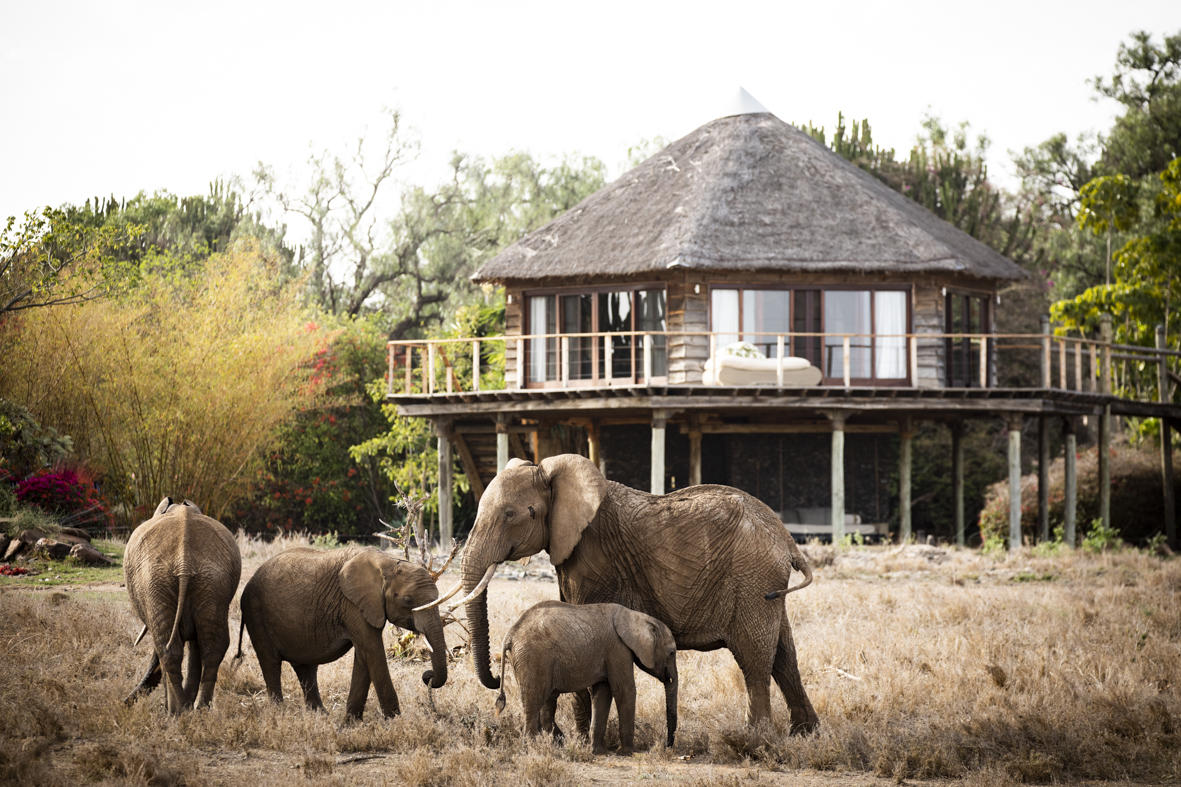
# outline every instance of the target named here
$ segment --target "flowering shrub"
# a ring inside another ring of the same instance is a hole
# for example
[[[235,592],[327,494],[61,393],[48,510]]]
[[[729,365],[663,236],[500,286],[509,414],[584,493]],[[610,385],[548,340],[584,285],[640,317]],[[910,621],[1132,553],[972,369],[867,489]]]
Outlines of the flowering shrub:
[[[101,500],[91,475],[82,468],[59,467],[36,472],[17,483],[15,491],[17,500],[22,503],[35,506],[47,512],[65,517],[63,524],[86,527],[110,527],[112,523],[109,512]]]

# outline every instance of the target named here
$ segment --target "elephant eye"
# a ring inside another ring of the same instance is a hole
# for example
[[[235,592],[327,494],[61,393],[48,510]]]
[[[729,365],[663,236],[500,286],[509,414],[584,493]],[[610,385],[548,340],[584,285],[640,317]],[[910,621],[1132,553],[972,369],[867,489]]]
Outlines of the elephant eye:
[[[536,517],[536,513],[534,508],[531,504],[528,508],[529,514],[531,518],[535,518]]]
[[[508,519],[515,517],[516,512],[511,509],[506,509],[504,513],[505,518]]]

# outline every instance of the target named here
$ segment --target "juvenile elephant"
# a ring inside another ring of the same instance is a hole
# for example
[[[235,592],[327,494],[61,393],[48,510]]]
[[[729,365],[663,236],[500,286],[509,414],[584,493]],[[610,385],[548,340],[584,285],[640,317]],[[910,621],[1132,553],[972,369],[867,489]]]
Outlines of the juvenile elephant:
[[[667,745],[673,746],[677,721],[677,699],[678,683],[675,640],[667,626],[652,617],[615,604],[574,605],[549,600],[532,606],[514,623],[504,642],[501,666],[501,692],[495,704],[498,712],[505,706],[503,675],[507,652],[512,654],[513,670],[520,689],[526,732],[532,735],[542,730],[562,735],[553,722],[558,694],[591,688],[593,692],[592,743],[594,754],[605,753],[604,737],[611,701],[615,701],[619,721],[620,753],[631,754],[633,747],[636,690],[632,662],[665,685]]]
[[[175,715],[192,706],[199,690],[198,706],[207,706],[211,702],[219,667],[229,645],[228,610],[240,580],[241,562],[236,540],[222,524],[203,514],[192,502],[175,503],[166,496],[156,508],[153,517],[136,528],[127,542],[124,558],[125,582],[132,607],[152,639],[154,650],[143,678],[127,699],[127,703],[150,691],[166,676],[166,708]],[[181,664],[186,642],[189,652],[186,678],[182,685]]]
[[[298,547],[281,553],[263,563],[247,584],[241,596],[242,624],[249,632],[269,694],[276,701],[282,701],[281,662],[291,663],[298,677],[308,708],[323,709],[317,681],[318,666],[338,659],[355,647],[351,682],[346,707],[347,719],[361,719],[371,683],[385,717],[396,716],[401,710],[387,667],[382,631],[387,620],[397,626],[424,634],[432,650],[432,669],[424,672],[421,679],[432,688],[442,687],[447,679],[447,650],[438,608],[415,610],[439,597],[432,575],[422,566],[395,558],[375,548],[347,548],[327,551]],[[242,656],[240,627],[238,657]]]
[[[462,578],[475,667],[483,685],[495,689],[500,682],[490,673],[486,585],[498,563],[547,551],[556,569],[561,600],[578,604],[614,602],[657,618],[671,629],[679,649],[706,650],[728,647],[743,673],[749,700],[749,720],[753,725],[770,719],[769,684],[772,676],[788,702],[793,733],[815,730],[819,721],[802,685],[793,640],[782,596],[812,582],[811,568],[779,518],[762,502],[737,488],[701,484],[658,497],[606,480],[591,460],[577,455],[561,455],[542,460],[539,466],[515,458],[491,481],[480,500],[476,520],[463,557]],[[791,571],[801,571],[805,581],[789,589]],[[585,696],[578,711],[580,729],[586,726]]]

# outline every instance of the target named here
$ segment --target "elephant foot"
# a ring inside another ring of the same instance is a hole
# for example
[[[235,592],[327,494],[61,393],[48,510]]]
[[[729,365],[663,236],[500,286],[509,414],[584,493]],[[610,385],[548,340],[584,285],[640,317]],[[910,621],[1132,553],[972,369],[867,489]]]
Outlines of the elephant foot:
[[[625,746],[621,745],[616,753],[620,756],[629,757],[633,755],[634,751],[633,746]]]
[[[815,718],[799,722],[792,722],[790,729],[790,735],[795,736],[804,736],[811,735],[818,731],[820,725],[817,718]]]
[[[595,755],[603,755],[608,753],[608,750],[604,744],[600,743],[595,743],[592,748],[592,753]]]

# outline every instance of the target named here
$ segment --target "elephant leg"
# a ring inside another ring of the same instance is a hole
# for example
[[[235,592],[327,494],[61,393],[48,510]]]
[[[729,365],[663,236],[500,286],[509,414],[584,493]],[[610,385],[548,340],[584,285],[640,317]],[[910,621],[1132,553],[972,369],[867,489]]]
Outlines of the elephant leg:
[[[281,687],[282,661],[268,648],[260,646],[258,640],[253,640],[256,654],[267,691],[273,702],[280,703],[284,700]]]
[[[400,715],[400,704],[396,691],[393,687],[385,657],[384,648],[379,648],[376,655],[366,659],[366,666],[380,706],[385,717],[390,718]]]
[[[370,684],[370,674],[364,658],[359,649],[354,649],[354,656],[352,674],[349,691],[346,703],[346,720],[362,720]]]
[[[306,707],[311,710],[320,711],[324,709],[318,687],[318,665],[312,664],[292,664],[304,695]]]
[[[530,737],[535,736],[541,732],[542,707],[550,700],[543,698],[543,694],[528,683],[528,677],[524,682],[518,676],[518,683],[520,688],[525,732]],[[515,673],[520,676],[520,672]]]
[[[806,734],[815,731],[819,725],[818,717],[806,694],[799,671],[796,652],[789,622],[785,616],[781,625],[774,660],[772,674],[789,707],[791,719],[791,734]]]
[[[211,705],[220,667],[230,643],[230,638],[227,619],[228,609],[220,612],[220,625],[216,623],[198,628],[198,639],[199,647],[196,652],[190,654],[190,659],[200,653],[202,667],[198,707],[207,707]]]
[[[541,706],[539,713],[539,726],[541,731],[549,731],[554,741],[560,743],[564,741],[564,734],[560,728],[556,725],[555,720],[558,692],[553,692],[549,697]]]
[[[187,657],[185,668],[185,677],[182,685],[186,707],[191,707],[196,700],[202,676],[201,646],[198,640],[192,640],[186,643]]]
[[[753,726],[771,722],[770,703],[770,683],[772,666],[775,654],[777,629],[765,632],[761,631],[739,630],[727,644],[743,674],[749,701],[748,723]]]
[[[591,691],[587,688],[573,692],[573,698],[572,709],[578,734],[584,738],[589,736],[591,723],[592,711]]]
[[[149,693],[161,682],[162,676],[158,654],[153,649],[146,666],[143,676],[137,685],[125,699],[124,703],[130,705],[142,695]]]
[[[591,734],[592,750],[594,754],[606,754],[605,737],[606,728],[612,697],[610,684],[605,681],[597,684],[592,689],[593,702],[592,717],[592,729]]]
[[[620,754],[629,755],[633,752],[634,744],[634,727],[636,692],[634,673],[630,662],[625,670],[615,673],[610,670],[608,674],[611,694],[615,702],[618,719],[620,743]]]
[[[171,647],[166,646],[160,658],[161,666],[165,676],[166,698],[166,707],[171,714],[178,714],[189,706],[185,701],[185,695],[182,682],[182,664],[184,649],[184,642],[172,643]]]

